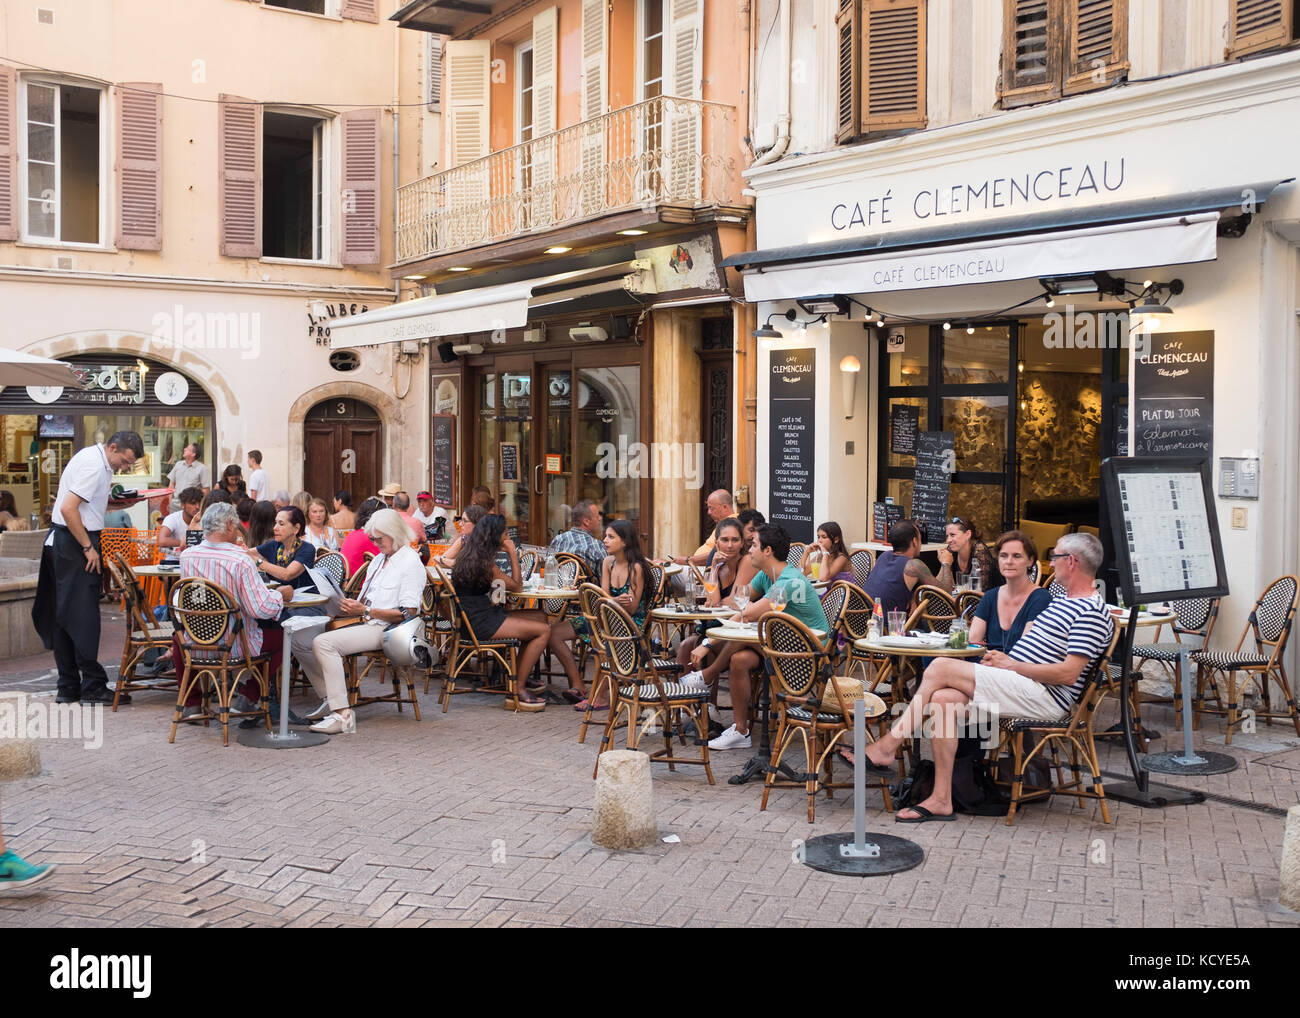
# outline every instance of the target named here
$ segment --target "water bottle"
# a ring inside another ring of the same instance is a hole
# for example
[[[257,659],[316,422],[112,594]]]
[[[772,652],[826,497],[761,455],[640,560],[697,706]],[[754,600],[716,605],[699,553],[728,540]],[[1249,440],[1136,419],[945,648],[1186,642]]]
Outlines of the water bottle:
[[[881,617],[882,611],[880,603],[878,601],[874,608],[868,627],[867,639],[873,642],[880,639],[882,632],[882,626]]]
[[[558,564],[554,554],[548,554],[544,569],[543,579],[544,585],[548,588],[553,588],[558,586]]]
[[[969,577],[969,589],[976,591],[981,591],[981,571],[978,558],[972,555],[971,569]]]

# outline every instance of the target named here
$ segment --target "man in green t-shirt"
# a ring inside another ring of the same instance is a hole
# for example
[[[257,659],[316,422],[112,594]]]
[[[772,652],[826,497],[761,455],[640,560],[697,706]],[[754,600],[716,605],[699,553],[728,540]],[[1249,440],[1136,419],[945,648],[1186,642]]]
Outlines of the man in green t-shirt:
[[[786,563],[791,540],[783,526],[769,523],[758,529],[749,553],[749,561],[758,570],[750,585],[753,601],[739,617],[745,621],[754,621],[773,609],[771,593],[774,589],[786,593],[786,613],[813,629],[828,632],[830,627],[815,589],[807,577],[796,567]],[[754,676],[762,677],[760,653],[748,645],[722,642],[716,660],[703,670],[702,679],[712,686],[722,670],[729,669],[734,724],[709,743],[710,750],[749,749],[752,745],[749,733],[749,703]],[[698,668],[710,652],[710,641],[705,639],[691,655]]]

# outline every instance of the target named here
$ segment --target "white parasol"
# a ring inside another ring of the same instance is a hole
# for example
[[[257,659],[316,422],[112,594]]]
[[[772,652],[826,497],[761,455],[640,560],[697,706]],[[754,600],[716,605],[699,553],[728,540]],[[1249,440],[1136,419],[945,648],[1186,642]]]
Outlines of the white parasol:
[[[0,387],[19,386],[61,387],[79,389],[83,388],[71,365],[65,362],[39,357],[14,350],[0,347]]]

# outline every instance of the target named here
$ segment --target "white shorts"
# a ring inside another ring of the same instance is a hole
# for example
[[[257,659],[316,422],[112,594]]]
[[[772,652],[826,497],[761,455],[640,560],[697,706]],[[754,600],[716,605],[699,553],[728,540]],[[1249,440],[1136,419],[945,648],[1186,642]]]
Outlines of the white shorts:
[[[976,663],[974,676],[975,686],[971,704],[989,704],[1002,716],[1015,716],[1051,720],[1063,717],[1065,713],[1044,685],[1009,669],[1000,669]]]

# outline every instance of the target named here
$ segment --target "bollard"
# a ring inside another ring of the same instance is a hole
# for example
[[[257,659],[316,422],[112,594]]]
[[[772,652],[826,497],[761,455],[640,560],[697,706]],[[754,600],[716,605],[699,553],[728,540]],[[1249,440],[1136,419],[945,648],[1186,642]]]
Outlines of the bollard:
[[[1300,805],[1289,807],[1285,831],[1280,872],[1279,900],[1282,905],[1295,911],[1300,911]]]
[[[26,697],[22,694],[0,697],[0,782],[19,779],[39,775],[41,770],[39,742],[25,737],[21,718],[25,716]]]
[[[639,848],[653,843],[658,837],[652,802],[652,785],[649,755],[640,751],[612,750],[601,754],[598,759],[592,839],[595,844],[614,850],[623,850]]]

